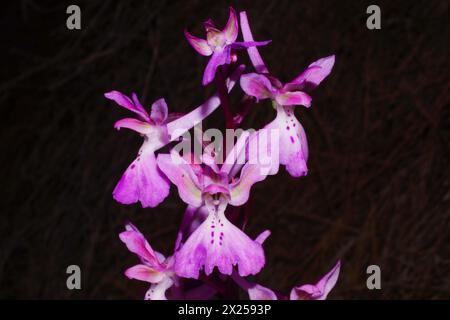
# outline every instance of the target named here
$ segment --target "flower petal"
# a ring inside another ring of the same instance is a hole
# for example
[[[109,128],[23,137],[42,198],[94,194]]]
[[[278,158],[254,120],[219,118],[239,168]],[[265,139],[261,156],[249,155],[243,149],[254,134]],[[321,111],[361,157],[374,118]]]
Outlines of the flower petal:
[[[264,180],[267,176],[266,172],[260,165],[247,163],[242,169],[240,177],[238,181],[230,185],[230,199],[229,203],[234,206],[239,206],[244,204],[248,201],[251,187],[255,183]]]
[[[259,234],[255,240],[257,242],[261,244],[262,245],[269,236],[270,236],[271,232],[270,230],[266,230],[264,231],[260,234]]]
[[[223,32],[228,43],[232,43],[236,41],[238,34],[238,23],[236,14],[235,10],[231,7],[229,9],[229,17],[227,23],[225,27],[222,31]]]
[[[164,98],[162,98],[155,101],[152,105],[151,110],[151,114],[150,116],[153,121],[157,124],[161,124],[167,119],[168,113],[168,108],[166,102]]]
[[[155,207],[161,203],[168,195],[170,186],[169,182],[162,172],[157,167],[155,156],[152,150],[146,150],[145,144],[138,156],[127,169],[116,186],[113,192],[113,198],[117,201],[124,204],[131,204],[140,201],[143,207]]]
[[[308,158],[308,149],[306,135],[302,126],[295,116],[293,111],[293,107],[289,107],[277,106],[277,116],[266,128],[279,130],[279,159],[280,163],[286,166],[286,170],[290,173],[291,176],[296,177],[307,175],[307,167],[306,163]]]
[[[259,73],[269,73],[269,72],[260,55],[257,47],[249,47],[247,50],[250,59],[255,69]],[[240,23],[241,29],[243,36],[244,41],[249,42],[254,41],[249,25],[247,16],[245,11],[240,12]]]
[[[145,114],[147,120],[149,117],[147,112],[139,100],[136,94],[136,93],[133,92],[132,95],[132,100],[136,109],[140,111],[143,114]]]
[[[276,102],[281,105],[284,106],[298,105],[302,105],[306,107],[310,107],[311,105],[311,97],[307,94],[301,91],[294,91],[292,92],[286,92],[278,94],[275,97]]]
[[[196,207],[202,206],[202,194],[199,182],[194,172],[191,167],[176,151],[172,151],[171,154],[159,154],[157,161],[159,167],[166,175],[171,182],[177,186],[180,197],[186,203]]]
[[[320,59],[310,64],[307,69],[298,76],[286,86],[292,87],[296,87],[296,90],[304,90],[308,91],[313,89],[319,85],[331,72],[335,62],[335,57],[336,56],[333,55]]]
[[[226,46],[222,51],[215,51],[209,61],[205,69],[203,77],[202,84],[205,86],[212,82],[214,80],[217,68],[221,65],[228,64],[230,63],[231,59],[230,54],[230,50],[231,50],[230,46]]]
[[[232,49],[247,49],[253,47],[259,46],[263,46],[268,44],[271,43],[271,40],[266,40],[268,41],[261,41],[257,42],[253,41],[239,42],[234,42],[234,43],[230,45]]]
[[[139,115],[143,120],[148,121],[149,121],[149,116],[147,112],[145,111],[140,103],[136,105],[134,100],[137,100],[137,96],[136,98],[134,93],[133,96],[133,100],[128,97],[122,93],[118,91],[111,91],[104,94],[106,98],[116,102],[119,105]]]
[[[126,224],[126,231],[120,233],[119,237],[122,242],[125,243],[129,251],[134,253],[137,255],[147,263],[154,268],[158,270],[162,270],[162,266],[159,260],[157,253],[152,249],[150,245],[139,230],[135,226],[131,224]]]
[[[338,261],[331,271],[326,274],[316,285],[311,285],[309,284],[296,287],[291,291],[290,298],[292,300],[305,300],[309,299],[316,300],[325,300],[330,292],[336,284],[339,275],[340,269],[340,261]]]
[[[160,282],[163,278],[164,277],[164,273],[156,270],[147,265],[142,264],[138,264],[130,268],[125,271],[125,275],[130,279],[134,279],[151,283],[156,283]]]
[[[272,96],[273,88],[271,83],[269,79],[262,75],[254,73],[248,73],[250,74],[245,74],[241,76],[240,83],[241,87],[246,94],[255,97],[257,100],[262,99],[270,98]]]
[[[114,128],[118,130],[122,128],[127,128],[137,132],[141,134],[147,134],[151,131],[152,127],[148,122],[144,122],[133,118],[125,118],[120,120],[119,120],[114,124]]]
[[[184,33],[190,45],[200,54],[204,56],[209,56],[211,55],[213,51],[212,50],[205,39],[198,38],[192,35],[186,30],[185,29]]]
[[[200,270],[204,267],[204,272],[208,275],[212,273],[216,266],[221,274],[231,275],[233,271],[233,266],[237,265],[239,275],[244,276],[257,273],[261,270],[265,263],[264,251],[259,243],[251,239],[243,232],[228,221],[224,214],[224,207],[220,205],[211,209],[208,217],[192,234],[180,250],[175,254],[175,263],[174,268],[177,275],[186,278],[198,278]]]

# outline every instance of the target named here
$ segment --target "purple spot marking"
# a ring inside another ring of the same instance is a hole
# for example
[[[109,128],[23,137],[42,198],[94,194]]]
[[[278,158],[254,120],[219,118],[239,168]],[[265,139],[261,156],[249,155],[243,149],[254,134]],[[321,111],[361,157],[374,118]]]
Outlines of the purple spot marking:
[[[290,137],[291,143],[294,144],[294,139],[291,135]]]

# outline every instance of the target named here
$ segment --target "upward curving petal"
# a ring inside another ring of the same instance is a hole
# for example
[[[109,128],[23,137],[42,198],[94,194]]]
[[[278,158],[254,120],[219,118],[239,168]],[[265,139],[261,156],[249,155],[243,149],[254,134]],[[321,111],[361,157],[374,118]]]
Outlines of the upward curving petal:
[[[125,275],[130,279],[134,279],[151,283],[156,283],[160,282],[163,278],[164,277],[164,273],[153,268],[147,265],[141,264],[139,264],[129,268],[125,271]]]
[[[236,41],[238,34],[238,23],[236,14],[235,10],[231,7],[229,9],[229,17],[227,23],[225,27],[222,31],[223,32],[228,43],[232,43]]]
[[[177,186],[180,197],[186,203],[199,208],[202,204],[202,194],[200,184],[196,176],[189,163],[186,162],[176,151],[172,151],[171,154],[159,154],[157,161],[159,167],[171,182]]]
[[[133,95],[133,100],[128,97],[122,93],[116,90],[105,93],[104,95],[106,98],[111,100],[117,103],[118,105],[123,107],[139,115],[143,120],[148,121],[149,121],[149,116],[147,112],[145,111],[140,103],[136,105],[134,100],[138,98]]]
[[[192,35],[186,30],[184,32],[186,38],[191,46],[200,54],[204,56],[210,56],[213,52],[211,48],[205,39],[198,38]]]
[[[308,91],[313,89],[319,85],[331,72],[335,62],[335,54],[327,57],[320,59],[310,64],[307,69],[298,76],[293,80],[286,85],[286,86],[290,88],[294,88],[297,90],[306,90]]]
[[[152,127],[148,122],[144,122],[133,118],[125,118],[120,120],[119,120],[114,124],[114,128],[118,130],[122,128],[127,128],[137,132],[144,135],[149,133],[152,129]]]
[[[143,106],[139,100],[136,94],[136,93],[133,92],[132,95],[132,100],[136,109],[137,109],[147,116],[148,116],[148,114]]]
[[[260,165],[247,163],[242,169],[240,177],[238,181],[230,185],[230,198],[229,203],[234,206],[239,206],[244,204],[248,201],[250,193],[251,187],[257,182],[264,180],[267,176],[267,170],[263,170]]]
[[[126,245],[129,251],[137,255],[156,270],[162,270],[162,266],[158,258],[157,254],[152,248],[140,231],[132,224],[126,224],[126,230],[120,233],[119,236],[120,240]]]
[[[246,94],[254,97],[258,100],[272,97],[274,90],[270,81],[268,78],[262,75],[254,73],[248,73],[250,74],[245,74],[241,76],[240,83],[241,87]]]
[[[275,97],[276,102],[280,105],[285,106],[289,106],[302,105],[306,107],[310,107],[311,105],[311,100],[312,100],[310,96],[304,92],[300,91],[292,91],[290,92],[285,92],[277,94]]]
[[[290,296],[290,300],[325,300],[332,289],[335,285],[339,276],[340,268],[340,261],[338,261],[334,267],[315,285],[308,284],[296,287],[292,289]]]
[[[152,104],[150,117],[156,124],[160,124],[164,123],[168,116],[168,109],[167,104],[164,98],[160,98]]]

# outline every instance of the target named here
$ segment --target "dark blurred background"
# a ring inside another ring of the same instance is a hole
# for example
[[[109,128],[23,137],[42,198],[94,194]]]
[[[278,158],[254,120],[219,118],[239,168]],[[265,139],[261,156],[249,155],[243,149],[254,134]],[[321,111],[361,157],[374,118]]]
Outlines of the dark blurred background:
[[[201,88],[201,77],[207,60],[194,52],[183,36],[185,26],[195,35],[203,36],[202,22],[211,16],[221,28],[228,18],[228,5],[247,12],[256,40],[273,39],[272,44],[260,50],[269,69],[283,81],[289,80],[314,60],[335,53],[337,62],[331,75],[313,94],[313,108],[297,110],[308,136],[310,149],[309,176],[298,179],[290,178],[285,171],[254,186],[253,213],[247,231],[253,237],[266,228],[273,230],[265,244],[267,260],[266,268],[255,278],[259,283],[288,293],[295,284],[316,282],[340,258],[342,262],[341,275],[330,299],[427,299],[450,298],[449,204],[450,200],[449,143],[450,126],[449,97],[449,1],[376,1],[382,11],[382,29],[373,31],[366,29],[366,9],[373,1],[78,1],[82,13],[82,30],[69,31],[66,27],[66,7],[73,3],[24,0],[3,3],[0,22],[2,55],[0,94],[2,122],[0,129],[1,154],[0,298],[63,299],[142,299],[147,284],[125,279],[123,271],[138,261],[117,238],[126,221],[132,221],[143,231],[154,248],[168,255],[172,249],[184,208],[173,187],[170,197],[156,209],[143,209],[138,205],[125,206],[113,201],[111,193],[121,174],[135,156],[141,142],[140,136],[126,130],[114,131],[113,123],[128,113],[105,99],[102,93],[114,89],[129,93],[136,90],[147,106],[164,95],[171,111],[185,112],[205,100],[214,88]],[[66,287],[66,266],[76,264],[82,268],[82,290],[69,291]],[[382,273],[382,289],[370,291],[366,286],[366,267],[372,264],[380,265]],[[272,108],[256,108],[244,124],[248,127],[264,124],[275,117]],[[216,126],[223,120],[218,110],[207,124]],[[241,53],[242,61],[248,62],[246,54]]]

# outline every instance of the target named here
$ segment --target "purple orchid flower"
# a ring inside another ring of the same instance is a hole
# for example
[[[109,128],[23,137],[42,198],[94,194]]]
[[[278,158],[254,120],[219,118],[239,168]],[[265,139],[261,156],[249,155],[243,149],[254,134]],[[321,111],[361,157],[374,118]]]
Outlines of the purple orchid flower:
[[[208,216],[194,232],[188,238],[175,255],[175,271],[179,277],[198,279],[200,269],[204,267],[205,274],[210,275],[216,265],[222,274],[231,275],[233,270],[233,266],[237,264],[239,273],[242,276],[258,273],[266,262],[261,244],[251,239],[225,217],[225,210],[228,204],[235,206],[243,205],[248,199],[251,186],[257,182],[263,180],[266,176],[262,175],[258,165],[252,165],[248,163],[242,168],[240,178],[236,181],[229,177],[227,169],[220,169],[211,157],[205,154],[203,158],[203,166],[190,163],[173,150],[171,154],[160,154],[157,160],[159,167],[166,175],[171,182],[177,186],[179,194],[182,200],[193,207],[200,207],[205,205],[208,210]]]
[[[302,176],[307,174],[308,145],[304,129],[294,114],[294,106],[299,105],[310,107],[311,103],[311,97],[303,91],[318,85],[331,71],[334,61],[334,56],[329,56],[313,63],[302,73],[292,81],[284,85],[277,79],[273,77],[260,74],[253,73],[242,75],[240,82],[242,88],[245,93],[258,99],[271,99],[277,112],[277,117],[271,123],[266,126],[266,129],[279,129],[279,137],[280,163],[286,166],[287,171],[294,177]]]
[[[310,90],[321,82],[324,78],[330,74],[335,59],[334,55],[320,59],[313,63],[302,73],[293,80],[284,85],[277,79],[268,75],[252,73],[243,75],[240,80],[241,87],[245,93],[258,99],[271,99],[274,107],[277,112],[277,116],[271,123],[266,126],[266,129],[279,129],[279,137],[280,163],[286,166],[287,171],[294,177],[302,176],[307,174],[308,145],[304,129],[294,114],[294,106],[301,105],[307,107],[311,107],[311,97],[305,92],[300,90]]]
[[[284,85],[277,79],[269,74],[268,69],[264,63],[256,47],[252,47],[247,49],[250,58],[257,72],[265,74],[252,73],[243,75],[240,81],[241,87],[246,94],[254,97],[258,100],[263,99],[271,99],[274,107],[277,111],[277,115],[274,121],[267,125],[266,128],[275,129],[279,129],[279,144],[280,156],[279,162],[284,165],[291,176],[296,177],[307,175],[308,145],[304,129],[294,114],[294,106],[299,105],[310,107],[311,103],[311,98],[307,93],[316,87],[331,73],[335,60],[335,56],[333,55],[320,59],[310,64],[307,69],[291,81]],[[253,38],[245,11],[240,13],[242,33],[245,41],[253,41]]]
[[[204,103],[189,113],[181,117],[176,114],[168,114],[167,104],[164,99],[160,99],[153,103],[150,114],[149,115],[133,92],[131,99],[118,91],[112,91],[105,94],[106,98],[114,101],[119,105],[137,114],[139,119],[127,118],[118,121],[114,124],[115,129],[126,128],[136,131],[144,137],[144,142],[138,153],[137,158],[130,164],[113,191],[113,198],[117,201],[124,204],[131,204],[140,201],[143,207],[156,207],[169,195],[170,183],[157,166],[155,156],[156,151],[170,142],[176,140],[184,133],[210,115],[221,104],[217,92]],[[228,91],[231,91],[244,68],[241,64],[233,73],[227,82]]]
[[[310,107],[311,98],[307,94],[299,91],[295,92],[291,92],[285,91],[285,88],[280,86],[274,87],[271,82],[266,76],[254,73],[241,76],[241,86],[245,93],[260,99],[270,98],[274,100],[273,105],[277,112],[276,119],[264,127],[269,130],[278,130],[279,134],[279,163],[285,165],[288,172],[295,177],[306,175],[307,171],[307,167],[306,163],[308,156],[308,149],[306,135],[302,126],[294,114],[293,108],[293,104],[300,104]],[[278,85],[278,81],[271,79]]]
[[[249,296],[250,300],[284,300],[288,299],[293,300],[325,300],[330,292],[334,287],[338,279],[340,268],[340,261],[338,261],[334,267],[315,285],[308,284],[299,286],[292,289],[289,297],[284,296],[268,288],[246,280],[235,273],[232,276],[233,280],[243,289],[246,290]]]
[[[232,50],[241,49],[257,46],[262,46],[270,43],[270,41],[254,42],[255,41],[241,42],[236,42],[238,35],[238,23],[235,10],[231,7],[230,8],[229,19],[224,29],[221,31],[215,27],[214,22],[209,18],[204,24],[206,31],[206,39],[198,38],[192,35],[186,30],[184,32],[187,39],[191,46],[200,54],[204,56],[211,56],[211,57],[204,72],[202,83],[203,85],[207,85],[214,79],[217,68],[221,65],[229,64],[235,61],[235,58],[232,54]]]
[[[176,285],[178,280],[176,275],[173,270],[173,258],[171,257],[165,258],[161,253],[154,251],[144,237],[135,226],[131,224],[126,224],[126,230],[119,235],[121,241],[125,243],[129,251],[133,252],[141,259],[141,263],[130,268],[125,271],[125,275],[130,279],[134,279],[151,283],[151,285],[145,296],[145,300],[166,300],[165,292],[173,285]]]
[[[114,126],[116,129],[127,128],[135,131],[141,134],[144,138],[144,142],[138,153],[137,157],[129,166],[114,189],[113,194],[114,199],[119,202],[125,204],[130,204],[140,201],[143,207],[155,207],[165,199],[169,194],[170,184],[166,177],[158,170],[155,157],[154,152],[169,142],[166,125],[168,121],[168,114],[167,105],[164,99],[160,99],[153,103],[150,116],[145,110],[133,92],[132,99],[117,91],[112,91],[105,94],[105,97],[114,101],[119,105],[137,114],[140,120],[132,118],[127,118],[117,121]]]

